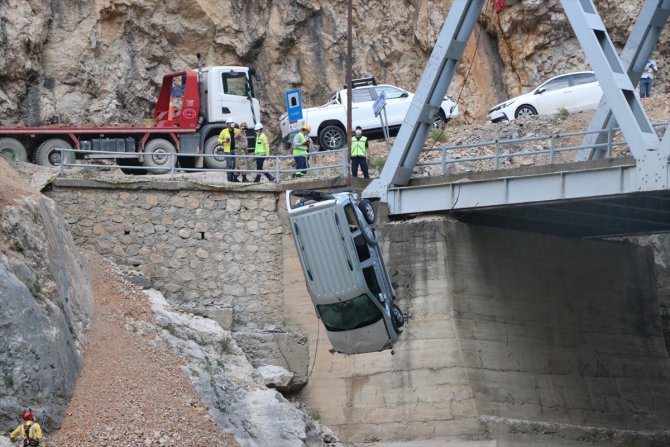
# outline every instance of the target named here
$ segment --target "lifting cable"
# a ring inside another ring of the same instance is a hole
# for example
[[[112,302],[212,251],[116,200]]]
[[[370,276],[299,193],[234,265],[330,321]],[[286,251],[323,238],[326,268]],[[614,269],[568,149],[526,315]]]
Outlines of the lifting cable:
[[[318,318],[317,319],[317,337],[314,356],[312,365],[310,370],[307,376],[307,380],[308,382],[312,374],[315,364],[318,352],[319,341],[320,337],[320,322]]]
[[[462,95],[465,86],[470,77],[472,67],[474,63],[479,46],[482,29],[482,25],[480,25],[477,33],[475,47],[472,58],[469,65],[465,76],[460,88],[458,95],[456,99],[456,104],[458,104]],[[447,124],[446,122],[444,125],[440,130],[440,131],[433,140],[432,146],[419,157],[419,162],[425,161],[429,152],[433,150],[435,146],[439,139],[444,135]],[[491,5],[490,0],[486,0],[483,10],[485,11]]]

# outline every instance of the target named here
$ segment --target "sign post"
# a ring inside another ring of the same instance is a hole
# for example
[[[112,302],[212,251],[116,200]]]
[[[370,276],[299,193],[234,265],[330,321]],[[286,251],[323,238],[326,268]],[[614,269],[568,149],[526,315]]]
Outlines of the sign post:
[[[294,89],[285,92],[285,96],[288,115],[288,119],[290,123],[291,130],[300,130],[295,127],[299,126],[298,122],[303,119],[303,113],[300,89]]]
[[[379,116],[388,150],[389,147],[389,142],[388,140],[390,135],[388,127],[388,123],[386,111],[386,98],[385,91],[382,91],[381,93],[375,101],[373,105],[373,109],[375,117]]]

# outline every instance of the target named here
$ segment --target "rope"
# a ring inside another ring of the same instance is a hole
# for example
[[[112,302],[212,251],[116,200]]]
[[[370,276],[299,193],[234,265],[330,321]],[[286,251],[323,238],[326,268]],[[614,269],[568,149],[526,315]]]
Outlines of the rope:
[[[318,352],[319,341],[320,333],[320,323],[318,319],[317,320],[317,337],[314,356],[313,362],[310,370],[307,377],[308,382],[312,374],[315,364]]]
[[[474,63],[478,49],[479,44],[482,30],[482,26],[480,25],[477,35],[476,40],[475,49],[467,71],[460,89],[458,95],[456,99],[456,104],[460,103],[459,102],[465,86],[470,76],[472,67]],[[446,122],[445,126],[440,129],[440,133],[433,139],[433,143],[429,150],[424,152],[420,157],[419,161],[421,162],[425,161],[428,155],[427,154],[434,149],[435,146],[438,141],[444,134],[446,127]],[[485,4],[483,9],[487,10],[485,9],[492,4],[487,0]]]

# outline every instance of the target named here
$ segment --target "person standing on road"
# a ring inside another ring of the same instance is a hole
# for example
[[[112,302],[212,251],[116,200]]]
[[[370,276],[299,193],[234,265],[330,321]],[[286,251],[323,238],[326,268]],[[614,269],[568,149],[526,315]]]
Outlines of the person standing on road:
[[[367,161],[367,150],[369,146],[367,137],[363,136],[361,126],[356,126],[354,135],[352,136],[351,143],[351,171],[353,177],[357,177],[359,165],[363,174],[364,178],[369,178],[369,175]]]
[[[655,60],[649,60],[645,66],[645,68],[641,76],[640,83],[640,98],[652,97],[652,87],[654,76],[658,70],[657,64]]]
[[[297,171],[292,177],[302,177],[306,175],[307,163],[307,153],[308,155],[311,140],[307,136],[311,131],[311,127],[309,124],[305,123],[300,131],[294,136],[292,144],[292,149]]]
[[[258,171],[254,180],[255,183],[259,183],[261,179],[261,174],[265,175],[270,182],[274,181],[274,177],[267,172],[262,172],[266,157],[270,155],[270,151],[269,140],[267,136],[263,131],[263,126],[261,123],[257,123],[254,128],[256,132],[255,154],[256,158],[256,168]]]
[[[239,132],[239,129],[235,128],[235,122],[231,117],[226,120],[227,127],[222,130],[219,136],[218,141],[223,147],[224,154],[226,154],[226,160],[227,178],[228,182],[239,182],[234,172],[235,166],[235,156],[234,158],[236,143],[236,138]]]
[[[10,440],[13,442],[20,437],[23,441],[23,447],[44,447],[45,443],[40,425],[35,420],[34,414],[31,409],[24,411],[23,416],[24,422],[17,427],[10,435]]]

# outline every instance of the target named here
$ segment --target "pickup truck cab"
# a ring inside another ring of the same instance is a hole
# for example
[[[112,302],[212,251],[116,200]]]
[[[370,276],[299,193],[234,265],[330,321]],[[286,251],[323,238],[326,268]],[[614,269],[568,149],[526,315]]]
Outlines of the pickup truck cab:
[[[385,91],[386,101],[386,112],[389,128],[392,135],[396,134],[410,107],[414,94],[398,87],[387,84],[377,84],[375,79],[371,77],[353,80],[352,99],[352,127],[361,126],[364,134],[369,138],[382,137],[383,131],[379,116],[375,117],[373,105],[378,96]],[[303,122],[310,124],[312,131],[309,136],[318,139],[321,150],[330,150],[342,148],[346,143],[346,121],[347,89],[343,89],[332,94],[324,105],[316,107],[307,108],[303,110]],[[442,126],[451,119],[458,116],[458,108],[454,98],[447,95],[441,105],[439,113],[435,118],[435,126]],[[280,125],[284,141],[290,144],[290,139],[297,129],[292,130],[286,113],[280,117]]]

